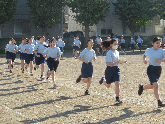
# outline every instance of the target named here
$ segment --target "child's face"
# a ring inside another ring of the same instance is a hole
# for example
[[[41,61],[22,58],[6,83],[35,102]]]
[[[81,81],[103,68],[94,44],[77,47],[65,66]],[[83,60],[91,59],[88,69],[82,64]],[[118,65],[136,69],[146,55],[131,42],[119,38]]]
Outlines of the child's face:
[[[161,43],[161,41],[157,40],[159,41],[157,41],[153,43],[152,42],[153,48],[158,49],[160,47]]]
[[[120,38],[123,39],[123,37]]]
[[[118,45],[118,41],[114,41],[112,45],[111,43],[111,47]]]
[[[49,43],[49,40],[46,40],[47,43]]]
[[[89,41],[87,45],[89,46],[87,47],[93,47],[93,43],[94,44],[92,40],[90,41]]]
[[[55,46],[56,45],[56,41],[54,39],[52,42],[52,46]]]
[[[76,37],[76,40],[80,39],[78,38],[80,37]]]
[[[42,37],[41,39],[40,37],[40,41],[43,43],[45,40],[46,39]]]
[[[14,45],[14,42],[16,41],[12,40],[11,41],[11,45]]]

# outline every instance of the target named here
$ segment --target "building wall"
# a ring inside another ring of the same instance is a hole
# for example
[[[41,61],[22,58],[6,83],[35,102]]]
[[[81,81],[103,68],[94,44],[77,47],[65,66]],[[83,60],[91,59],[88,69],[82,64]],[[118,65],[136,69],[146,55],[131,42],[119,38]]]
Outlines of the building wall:
[[[27,4],[27,0],[19,0],[16,10],[16,13],[14,17],[9,21],[4,24],[5,25],[0,26],[1,34],[1,38],[7,38],[11,37],[16,38],[29,37],[33,36],[37,37],[39,34],[41,37],[42,33],[42,28],[37,28],[33,22],[32,21],[30,17],[30,15],[29,8]],[[62,24],[60,23],[61,24],[57,24],[51,28],[47,28],[48,34],[50,35],[46,36],[49,38],[54,37],[59,37],[57,36],[62,35]]]

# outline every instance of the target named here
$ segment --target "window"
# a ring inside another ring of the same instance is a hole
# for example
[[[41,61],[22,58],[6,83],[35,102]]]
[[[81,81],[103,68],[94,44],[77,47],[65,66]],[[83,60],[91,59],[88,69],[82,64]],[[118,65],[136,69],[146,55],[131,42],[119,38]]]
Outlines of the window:
[[[123,34],[126,34],[126,27],[124,27],[123,30]]]
[[[104,34],[102,35],[107,34],[106,31],[106,29],[101,29],[101,34]]]
[[[141,33],[145,33],[145,25],[141,27]]]
[[[22,34],[22,23],[20,22],[15,22],[14,25],[14,34]]]
[[[30,26],[30,21],[15,21],[14,24],[14,34],[16,35],[29,34],[30,34],[30,29],[31,31]]]
[[[102,35],[111,34],[112,33],[112,29],[101,29],[101,33]]]
[[[145,33],[145,25],[141,27],[138,27],[136,32],[143,33]]]
[[[112,34],[112,29],[107,29],[107,33],[110,34]]]

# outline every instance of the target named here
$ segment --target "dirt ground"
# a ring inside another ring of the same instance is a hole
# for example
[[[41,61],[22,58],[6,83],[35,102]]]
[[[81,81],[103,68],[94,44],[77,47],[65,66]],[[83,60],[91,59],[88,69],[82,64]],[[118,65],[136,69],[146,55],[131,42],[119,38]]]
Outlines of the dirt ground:
[[[120,94],[120,98],[123,102],[123,104],[119,106],[114,106],[115,99],[114,82],[109,89],[104,86],[99,84],[98,82],[104,73],[106,67],[105,62],[105,56],[98,56],[96,61],[93,63],[94,69],[92,81],[91,86],[89,91],[91,95],[84,96],[84,92],[87,85],[82,82],[76,84],[76,78],[79,76],[82,62],[72,57],[72,53],[64,53],[64,59],[66,60],[61,60],[56,75],[57,86],[54,90],[53,87],[52,82],[48,83],[44,80],[42,81],[36,78],[40,76],[40,68],[34,72],[34,77],[30,76],[26,71],[23,75],[21,69],[20,62],[19,58],[16,59],[15,64],[13,69],[13,73],[10,73],[6,63],[6,59],[1,54],[0,63],[0,123],[3,124],[36,123],[43,124],[83,124],[87,123],[96,124],[120,124],[151,123],[155,124],[156,123],[165,123],[165,108],[158,108],[157,103],[152,90],[144,91],[142,95],[138,96],[137,92],[138,90],[138,86],[140,83],[145,85],[149,83],[146,71],[148,65],[143,64],[142,59],[143,54],[138,53],[134,55],[127,53],[127,55],[120,54],[120,60],[128,60],[128,63],[119,65],[121,71]],[[163,70],[159,82],[159,91],[161,100],[165,103],[165,85],[164,81],[165,73],[165,63],[163,63],[162,68]],[[47,65],[45,63],[45,70],[47,69]]]

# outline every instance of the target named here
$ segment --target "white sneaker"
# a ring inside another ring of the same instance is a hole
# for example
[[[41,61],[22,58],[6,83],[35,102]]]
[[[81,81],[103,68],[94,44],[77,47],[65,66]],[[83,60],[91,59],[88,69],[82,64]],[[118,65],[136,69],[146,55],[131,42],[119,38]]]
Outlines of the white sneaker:
[[[33,73],[30,73],[30,76],[33,76]]]
[[[119,99],[115,101],[115,105],[118,105],[122,103],[122,101],[120,101]]]
[[[48,82],[50,82],[50,80],[48,79],[45,80]]]
[[[55,81],[53,84],[53,88],[55,88],[57,86]]]
[[[28,72],[28,69],[25,67],[26,72]]]

